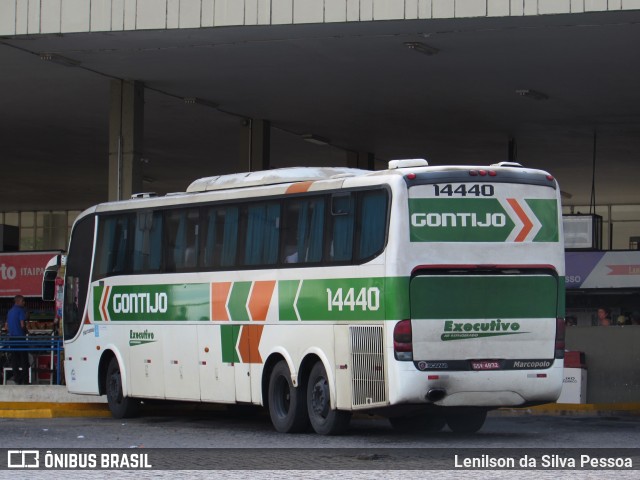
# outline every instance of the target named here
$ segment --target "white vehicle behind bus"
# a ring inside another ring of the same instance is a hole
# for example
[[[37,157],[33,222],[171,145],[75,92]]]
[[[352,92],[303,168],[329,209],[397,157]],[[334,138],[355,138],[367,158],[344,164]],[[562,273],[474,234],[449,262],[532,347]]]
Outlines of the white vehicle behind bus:
[[[74,224],[64,274],[63,328],[65,343],[65,378],[70,393],[106,395],[114,417],[134,416],[142,398],[265,405],[277,431],[303,432],[310,424],[319,434],[338,434],[346,429],[352,412],[372,412],[388,416],[394,428],[435,431],[447,426],[458,433],[480,430],[489,409],[555,402],[562,388],[564,341],[564,258],[559,186],[549,173],[514,165],[429,167],[423,159],[392,161],[388,170],[373,172],[342,168],[294,168],[203,178],[192,183],[185,193],[160,197],[141,194],[130,200],[100,204],[83,212]]]

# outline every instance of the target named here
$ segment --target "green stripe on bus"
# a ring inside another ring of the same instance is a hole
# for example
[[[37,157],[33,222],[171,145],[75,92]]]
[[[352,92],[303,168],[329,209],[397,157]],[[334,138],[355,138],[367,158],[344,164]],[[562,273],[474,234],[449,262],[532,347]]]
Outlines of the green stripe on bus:
[[[100,303],[102,295],[104,290],[104,286],[97,286],[93,288],[93,318],[97,321],[105,320],[102,315],[100,308]]]
[[[200,284],[144,285],[112,286],[109,291],[108,299],[104,299],[104,308],[111,321],[206,321],[210,320],[210,283]],[[105,287],[96,286],[93,293],[94,318],[106,320],[102,314],[101,302]]]
[[[393,320],[410,319],[410,277],[387,277],[385,291],[386,319]]]
[[[301,280],[286,280],[278,282],[279,321],[297,321],[298,319],[294,307],[294,299]]]
[[[411,282],[411,317],[415,319],[490,319],[529,318],[555,318],[557,314],[559,292],[558,281],[552,276],[543,275],[537,276],[422,276],[414,278]]]
[[[372,278],[314,279],[299,281],[279,281],[279,312],[281,321],[366,321],[409,318],[408,294],[409,278],[396,278],[374,277]]]
[[[542,227],[533,240],[535,242],[559,242],[559,236],[557,204],[556,200],[534,199],[529,199],[525,201],[537,218],[541,223]]]
[[[220,326],[221,340],[222,361],[228,363],[241,362],[237,352],[236,347],[240,331],[240,325],[224,325]]]
[[[229,296],[228,308],[231,320],[242,321],[249,321],[250,319],[247,309],[247,302],[251,288],[252,282],[234,282],[231,292]]]

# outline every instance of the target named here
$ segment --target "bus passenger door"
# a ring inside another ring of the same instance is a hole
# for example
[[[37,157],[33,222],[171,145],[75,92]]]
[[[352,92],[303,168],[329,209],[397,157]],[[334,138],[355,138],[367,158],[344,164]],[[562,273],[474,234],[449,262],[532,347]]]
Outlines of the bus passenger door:
[[[222,332],[232,326],[209,325],[197,325],[198,339],[198,351],[200,394],[202,401],[226,403],[234,403],[236,400],[234,362],[225,361],[228,347],[223,343]]]

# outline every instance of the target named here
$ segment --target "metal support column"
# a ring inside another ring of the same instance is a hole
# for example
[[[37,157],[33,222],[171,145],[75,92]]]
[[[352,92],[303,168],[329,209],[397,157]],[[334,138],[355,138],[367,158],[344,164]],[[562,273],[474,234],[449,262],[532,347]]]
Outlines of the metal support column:
[[[241,156],[241,165],[246,165],[249,171],[269,170],[270,166],[270,146],[271,126],[269,120],[248,119],[243,123],[242,130],[242,135],[240,152]]]
[[[109,127],[109,180],[108,197],[110,201],[130,198],[131,195],[142,191],[142,174],[141,161],[143,150],[144,104],[144,86],[142,82],[134,81],[112,80],[110,88]]]

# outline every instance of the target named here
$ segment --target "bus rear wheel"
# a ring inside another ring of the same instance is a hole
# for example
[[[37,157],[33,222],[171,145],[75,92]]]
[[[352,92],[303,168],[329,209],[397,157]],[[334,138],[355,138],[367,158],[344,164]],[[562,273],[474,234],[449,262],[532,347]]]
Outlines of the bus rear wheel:
[[[330,390],[326,372],[322,363],[318,362],[313,367],[310,374],[307,386],[307,408],[310,422],[316,433],[324,435],[335,435],[343,433],[348,427],[351,416],[350,412],[335,410],[331,410],[330,399]]]
[[[296,433],[306,430],[308,425],[308,420],[305,410],[305,393],[303,388],[295,388],[292,382],[290,372],[286,362],[283,360],[276,364],[270,375],[268,390],[268,402],[270,417],[273,425],[276,430],[283,433]]]
[[[134,416],[138,413],[140,404],[138,400],[131,397],[125,397],[123,394],[121,373],[118,361],[114,356],[110,362],[107,371],[105,389],[109,408],[114,418],[129,418]]]
[[[450,429],[455,433],[476,433],[481,429],[485,422],[487,414],[487,410],[483,409],[471,409],[463,411],[447,413],[446,418],[446,422]]]

